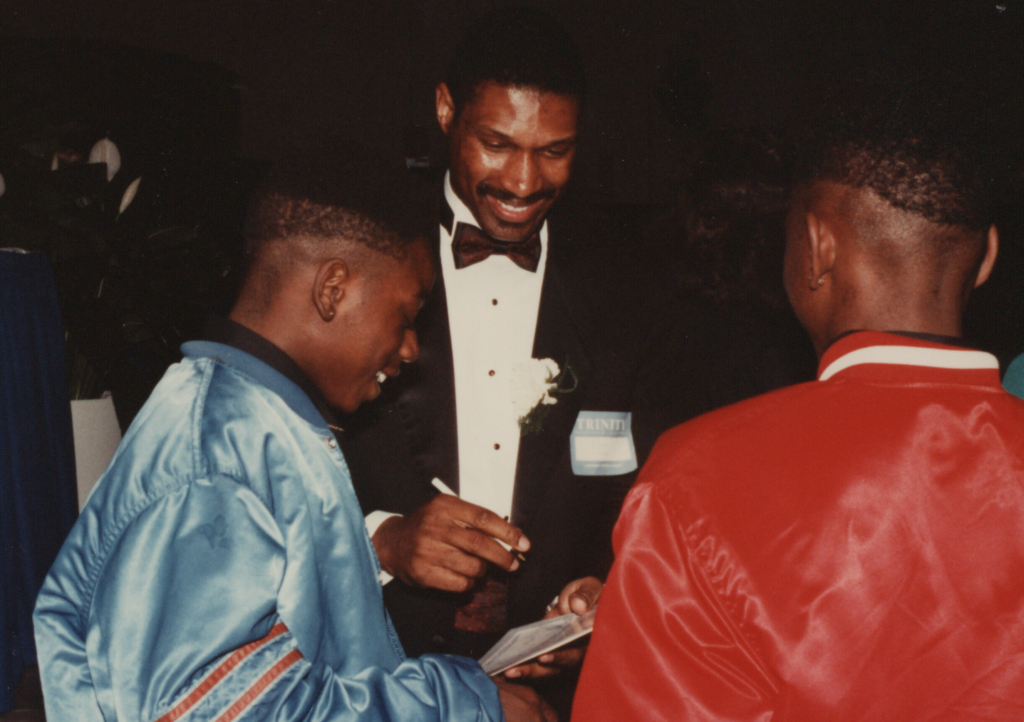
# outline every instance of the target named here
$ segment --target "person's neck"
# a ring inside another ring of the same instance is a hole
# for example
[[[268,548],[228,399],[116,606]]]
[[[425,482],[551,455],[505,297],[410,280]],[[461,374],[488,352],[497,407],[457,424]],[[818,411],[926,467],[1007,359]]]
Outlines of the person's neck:
[[[859,275],[847,274],[832,281],[834,285],[825,289],[830,292],[823,337],[819,339],[824,347],[843,334],[855,330],[867,330],[884,332],[899,331],[955,338],[961,337],[963,330],[962,318],[970,290],[961,274],[946,273],[890,275],[870,272],[870,270]]]
[[[302,346],[296,343],[295,335],[296,329],[301,328],[297,323],[286,323],[276,318],[273,309],[261,312],[257,312],[244,306],[236,305],[228,315],[230,320],[252,331],[271,343],[297,362],[300,360],[295,357],[294,348]]]
[[[849,314],[834,321],[822,346],[826,347],[843,335],[855,331],[902,332],[959,339],[963,334],[961,313],[939,313],[934,309],[915,309],[894,307],[875,313]]]

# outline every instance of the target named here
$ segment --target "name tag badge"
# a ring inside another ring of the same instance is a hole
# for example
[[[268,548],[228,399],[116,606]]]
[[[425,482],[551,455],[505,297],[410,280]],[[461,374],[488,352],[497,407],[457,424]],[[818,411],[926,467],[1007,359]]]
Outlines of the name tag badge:
[[[631,428],[631,412],[580,411],[570,437],[571,463],[574,475],[596,476],[625,474],[636,470],[638,465]]]

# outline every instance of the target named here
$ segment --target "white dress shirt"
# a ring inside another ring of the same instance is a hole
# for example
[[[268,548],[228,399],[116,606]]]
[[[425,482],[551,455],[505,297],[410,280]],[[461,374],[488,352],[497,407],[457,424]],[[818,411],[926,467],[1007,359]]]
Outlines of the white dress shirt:
[[[525,271],[504,255],[494,255],[467,268],[455,269],[451,235],[441,226],[440,262],[447,303],[454,372],[459,468],[459,494],[462,499],[487,508],[501,516],[510,516],[521,428],[512,408],[509,381],[513,367],[530,362],[532,352],[546,259],[547,222],[540,229],[541,254],[536,272]],[[454,215],[452,235],[459,223],[478,224],[470,211],[454,192],[446,175],[445,197]]]
[[[462,499],[486,508],[503,517],[510,516],[511,511],[520,435],[518,420],[514,415],[509,384],[512,369],[518,364],[528,363],[531,358],[546,262],[548,234],[546,220],[539,232],[541,251],[536,273],[522,269],[505,256],[495,255],[466,268],[456,269],[452,249],[453,236],[459,222],[479,226],[473,215],[455,193],[446,173],[445,198],[453,212],[452,233],[440,226],[440,267],[445,288],[453,361],[459,470],[459,495]],[[382,522],[394,514],[375,510],[365,518],[371,537]],[[381,581],[386,584],[392,577],[382,570]],[[441,480],[451,487],[454,480]]]

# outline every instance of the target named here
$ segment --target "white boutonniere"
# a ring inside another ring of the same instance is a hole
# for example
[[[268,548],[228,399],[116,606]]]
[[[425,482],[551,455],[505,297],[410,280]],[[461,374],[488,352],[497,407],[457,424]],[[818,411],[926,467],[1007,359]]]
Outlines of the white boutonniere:
[[[531,359],[527,362],[514,365],[511,370],[510,389],[513,413],[520,427],[521,435],[538,434],[543,430],[543,423],[552,405],[556,404],[558,400],[556,394],[570,393],[575,390],[577,383],[576,376],[567,363],[563,372],[553,359]],[[571,378],[571,387],[563,388],[563,384],[568,384]]]

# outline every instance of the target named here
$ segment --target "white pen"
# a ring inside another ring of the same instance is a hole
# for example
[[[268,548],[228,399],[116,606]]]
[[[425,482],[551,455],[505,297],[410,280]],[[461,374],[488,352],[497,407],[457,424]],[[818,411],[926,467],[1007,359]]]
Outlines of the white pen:
[[[431,483],[433,487],[443,494],[454,496],[459,496],[451,489],[439,478],[435,477]],[[517,550],[513,550],[512,546],[501,540],[493,537],[506,551],[509,551],[522,562],[526,561],[522,553]],[[504,519],[507,521],[507,517]]]
[[[434,477],[431,482],[432,486],[443,494],[455,496],[459,496],[455,492],[448,487],[443,481],[436,477]]]

